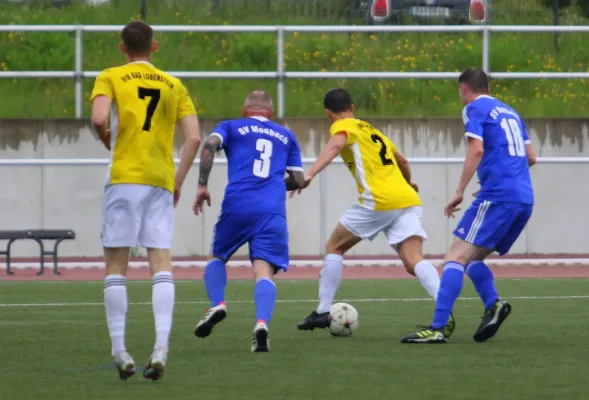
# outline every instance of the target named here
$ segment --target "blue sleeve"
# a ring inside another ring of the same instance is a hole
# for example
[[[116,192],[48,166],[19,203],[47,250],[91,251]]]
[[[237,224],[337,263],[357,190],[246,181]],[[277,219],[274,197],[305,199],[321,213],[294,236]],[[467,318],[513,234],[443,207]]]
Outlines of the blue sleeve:
[[[301,153],[299,144],[295,135],[291,132],[290,136],[291,144],[287,160],[286,170],[295,171],[303,171],[302,164]]]
[[[230,121],[224,121],[220,123],[212,130],[211,136],[216,136],[220,137],[222,141],[221,146],[224,147],[229,143],[231,127],[230,126]]]
[[[466,106],[463,110],[463,120],[465,128],[465,136],[469,137],[483,141],[483,126],[484,120],[481,116],[477,109],[473,107]]]

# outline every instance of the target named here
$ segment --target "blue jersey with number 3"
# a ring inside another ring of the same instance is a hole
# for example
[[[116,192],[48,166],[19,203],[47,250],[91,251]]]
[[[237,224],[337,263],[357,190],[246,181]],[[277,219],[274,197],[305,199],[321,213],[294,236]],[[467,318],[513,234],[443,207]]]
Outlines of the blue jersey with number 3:
[[[467,137],[483,141],[484,153],[477,171],[481,187],[477,198],[484,200],[530,204],[534,204],[534,196],[531,181],[526,150],[526,146],[530,141],[524,124],[518,113],[508,106],[493,97],[487,96],[479,96],[478,98],[466,106],[463,111],[463,118]]]
[[[286,189],[284,181],[286,170],[303,170],[299,144],[294,134],[288,129],[262,117],[252,117],[225,121],[216,126],[212,134],[219,136],[222,140],[222,147],[226,155],[228,163],[228,183],[222,205],[222,213],[275,214],[286,215]]]

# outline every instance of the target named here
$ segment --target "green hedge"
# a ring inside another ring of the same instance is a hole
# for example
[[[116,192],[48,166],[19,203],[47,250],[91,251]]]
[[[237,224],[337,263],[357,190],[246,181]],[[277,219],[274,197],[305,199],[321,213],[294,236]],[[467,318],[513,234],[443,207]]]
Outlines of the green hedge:
[[[285,57],[286,69],[291,71],[460,71],[467,67],[481,65],[481,35],[474,33],[442,35],[437,33],[411,34],[316,34],[294,33],[286,35]],[[288,116],[323,116],[321,103],[324,92],[337,84],[349,87],[362,114],[377,116],[455,116],[461,111],[454,80],[286,80],[286,110]],[[276,69],[276,34],[254,33],[241,34],[161,33],[156,36],[161,50],[154,55],[154,63],[166,71],[272,71]],[[491,71],[513,72],[562,71],[589,71],[589,34],[560,34],[558,39],[559,51],[555,51],[552,34],[512,34],[492,33],[491,38]],[[589,81],[583,80],[494,80],[493,93],[528,116],[586,116],[589,102]],[[74,114],[74,83],[70,80],[31,79],[26,80],[0,80],[0,117],[68,117]],[[67,33],[1,33],[0,38],[0,68],[6,71],[27,70],[72,70],[74,66],[74,36]],[[126,8],[77,6],[59,10],[51,8],[41,10],[7,7],[0,10],[0,23],[60,24],[65,23],[122,24],[138,16],[135,2]],[[201,79],[184,81],[198,104],[202,116],[238,116],[243,98],[248,91],[261,87],[276,95],[276,82],[272,80]],[[262,23],[317,24],[321,21],[286,16],[287,21],[267,21],[261,9],[258,15],[239,15],[239,10],[219,17],[206,7],[197,12],[180,3],[162,3],[157,14],[149,17],[148,22],[155,24],[258,24]],[[84,70],[98,70],[124,62],[118,47],[118,33],[84,33]],[[563,11],[562,24],[587,24],[587,20],[582,18],[570,8]],[[532,23],[515,16],[506,16],[500,23]],[[84,82],[84,96],[89,96],[93,82],[88,80]],[[542,21],[552,13],[535,3],[542,12]],[[84,112],[88,114],[89,106],[86,101]]]

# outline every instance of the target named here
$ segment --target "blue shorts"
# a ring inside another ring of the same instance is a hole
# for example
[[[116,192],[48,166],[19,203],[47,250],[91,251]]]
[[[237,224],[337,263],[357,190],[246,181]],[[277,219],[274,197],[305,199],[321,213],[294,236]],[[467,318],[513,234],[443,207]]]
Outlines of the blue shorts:
[[[453,233],[457,237],[467,242],[483,248],[496,251],[501,255],[506,254],[510,249],[525,227],[532,214],[533,205],[529,204],[489,201],[491,200],[476,199],[466,211]]]
[[[249,244],[249,253],[251,261],[258,259],[268,262],[275,268],[276,273],[278,268],[287,271],[289,263],[288,230],[286,218],[279,214],[221,213],[214,229],[211,251],[213,256],[227,262],[240,247],[247,243]]]

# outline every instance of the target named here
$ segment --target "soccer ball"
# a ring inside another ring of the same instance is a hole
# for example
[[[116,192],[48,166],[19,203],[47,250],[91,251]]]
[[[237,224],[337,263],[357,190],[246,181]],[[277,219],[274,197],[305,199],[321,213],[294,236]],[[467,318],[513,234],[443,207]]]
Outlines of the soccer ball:
[[[329,325],[330,333],[334,336],[344,336],[342,337],[350,336],[358,327],[358,313],[355,308],[348,304],[344,303],[336,303],[331,306],[329,314],[330,322],[330,327]]]

